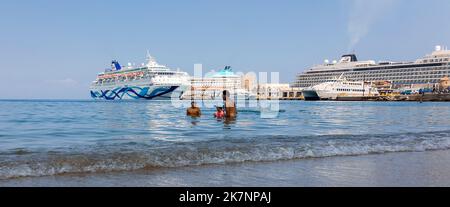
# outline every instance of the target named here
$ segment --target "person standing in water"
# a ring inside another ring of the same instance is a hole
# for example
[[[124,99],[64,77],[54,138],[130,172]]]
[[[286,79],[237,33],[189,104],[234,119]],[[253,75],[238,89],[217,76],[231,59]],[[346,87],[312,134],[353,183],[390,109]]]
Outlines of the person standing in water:
[[[197,107],[195,102],[193,100],[191,103],[191,107],[187,109],[187,116],[196,117],[200,117],[201,115],[201,111],[199,107]]]
[[[223,93],[222,97],[224,102],[225,114],[225,118],[236,118],[237,114],[236,104],[235,103],[230,97],[230,93],[228,90],[224,90]]]

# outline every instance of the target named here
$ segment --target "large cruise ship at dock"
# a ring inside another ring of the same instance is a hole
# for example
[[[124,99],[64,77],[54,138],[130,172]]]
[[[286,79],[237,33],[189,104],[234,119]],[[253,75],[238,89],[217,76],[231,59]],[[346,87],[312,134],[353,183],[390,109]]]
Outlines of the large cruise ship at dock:
[[[374,60],[363,61],[359,61],[355,54],[344,55],[339,62],[335,61],[331,63],[326,60],[324,64],[315,66],[298,75],[296,81],[293,85],[294,87],[305,88],[311,87],[334,79],[342,74],[350,81],[362,81],[367,82],[386,81],[390,81],[394,87],[417,85],[436,84],[444,77],[449,76],[450,72],[450,50],[445,49],[437,45],[435,51],[428,55],[413,62],[394,62],[384,61],[376,63]]]
[[[158,64],[154,58],[147,53],[147,64],[143,64],[138,67],[132,66],[130,63],[127,67],[121,66],[116,60],[112,61],[111,69],[107,69],[98,75],[96,79],[92,84],[90,89],[91,97],[95,99],[113,100],[122,99],[143,99],[147,100],[162,99],[170,99],[172,98],[179,99],[189,86],[190,84],[190,77],[186,72],[176,71],[170,69],[163,65]]]

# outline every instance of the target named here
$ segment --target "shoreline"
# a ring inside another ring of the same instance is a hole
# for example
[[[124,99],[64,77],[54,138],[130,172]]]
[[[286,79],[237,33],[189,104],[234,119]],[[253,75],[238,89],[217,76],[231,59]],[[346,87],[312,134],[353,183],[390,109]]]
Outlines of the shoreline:
[[[330,187],[359,186],[377,186],[382,187],[399,186],[403,187],[424,186],[450,186],[450,150],[442,150],[440,151],[406,152],[352,156],[344,156],[308,159],[289,160],[269,162],[254,162],[220,165],[208,165],[191,167],[169,168],[120,172],[83,174],[70,174],[54,176],[36,177],[28,177],[4,180],[0,180],[0,186],[118,186],[141,186],[158,187],[177,186],[184,187],[231,186],[235,187],[244,186],[257,186],[304,187],[315,186]]]

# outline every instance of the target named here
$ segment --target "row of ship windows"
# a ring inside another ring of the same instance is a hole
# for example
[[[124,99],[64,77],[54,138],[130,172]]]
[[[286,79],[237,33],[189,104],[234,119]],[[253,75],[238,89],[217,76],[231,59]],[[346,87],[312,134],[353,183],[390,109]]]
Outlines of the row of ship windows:
[[[399,77],[387,79],[385,78],[374,78],[366,79],[366,81],[381,81],[385,80],[398,81],[403,81],[428,80],[432,80],[437,81],[441,79],[443,77],[433,76],[423,76],[421,77]],[[309,81],[297,81],[297,84],[306,83],[322,83],[328,81],[326,80],[311,80]],[[354,79],[352,80],[356,80],[358,79]]]
[[[394,79],[388,80],[393,82],[412,83],[430,83],[439,82],[440,78],[422,78],[418,79]],[[325,82],[324,80],[319,80],[315,81],[298,81],[293,85],[316,85]],[[376,81],[374,80],[366,80],[369,81]],[[385,78],[384,80],[386,80]]]
[[[241,83],[241,81],[239,80],[233,80],[223,81],[217,80],[219,81],[191,81],[192,84],[232,84]]]
[[[440,74],[449,73],[450,71],[448,70],[438,70],[440,71],[435,70],[433,71],[398,71],[390,73],[369,73],[365,74],[357,73],[349,73],[349,75],[367,75],[365,76],[375,75],[379,76],[380,75],[400,74],[400,73],[403,74]]]
[[[237,83],[235,84],[193,84],[193,86],[197,87],[201,86],[202,87],[212,87],[219,86],[224,87],[222,86],[228,87],[232,87],[236,86],[237,87],[241,85],[242,84],[237,84]]]
[[[389,73],[385,74],[374,74],[370,73],[366,74],[356,73],[350,73],[345,76],[346,77],[363,77],[361,78],[368,77],[374,77],[391,76],[410,75],[449,75],[450,71],[436,71],[418,72],[414,72],[408,71],[406,72]],[[299,76],[298,79],[333,79],[333,77],[338,77],[334,74],[325,74],[327,75],[315,76]]]
[[[119,82],[128,82],[132,81],[145,80],[145,78],[138,78],[136,79],[109,79],[102,81],[98,81],[97,84],[113,84]]]
[[[145,79],[153,78],[156,76],[137,76],[133,77],[119,77],[115,78],[101,79],[97,82],[102,83],[107,83],[111,82],[112,83],[118,81],[129,81]]]
[[[387,74],[391,73],[408,72],[430,72],[430,70],[435,71],[446,71],[450,70],[450,67],[433,67],[429,68],[422,68],[406,69],[386,70],[379,70],[367,72],[357,72],[359,71],[353,72],[348,72],[344,73],[344,75],[359,74]],[[343,73],[341,72],[329,72],[331,73],[313,74],[303,74],[299,76],[328,76],[330,75],[339,76]]]
[[[449,60],[449,58],[444,58],[446,59],[435,59],[425,60],[422,62],[426,63],[430,62],[431,63],[444,62],[448,62]]]
[[[393,81],[394,84],[427,84],[438,83],[439,81],[435,79],[431,79],[427,80],[401,80]]]
[[[375,77],[371,77],[365,76],[367,77],[358,76],[354,76],[346,77],[350,80],[356,79],[361,80],[377,80],[396,79],[427,79],[425,78],[440,79],[444,77],[441,75],[407,75],[409,76],[403,75],[389,75],[391,76]],[[298,79],[298,81],[320,81],[325,82],[332,79],[328,78],[311,78],[309,79]]]
[[[434,84],[439,82],[437,80],[433,80],[429,79],[431,80],[407,80],[397,81],[393,81],[393,84],[406,84],[404,85],[413,84]],[[294,84],[294,87],[298,87],[302,88],[309,87],[319,84],[321,82],[315,82],[311,83],[304,83],[298,84],[300,83]]]
[[[337,91],[344,92],[364,92],[364,90],[362,89],[337,89]]]
[[[346,85],[351,85],[358,86],[362,84],[357,83],[343,83]]]
[[[424,72],[420,73],[414,72],[396,73],[384,74],[351,74],[344,76],[347,78],[355,77],[360,78],[380,77],[384,77],[403,76],[421,76],[434,75],[438,75],[442,76],[450,74],[450,71],[438,71],[434,72],[430,72],[426,73]],[[310,77],[302,76],[297,79],[299,80],[305,80],[324,79],[333,79],[337,76],[329,75],[327,76],[318,76]]]
[[[174,75],[174,73],[164,72],[157,72],[159,73],[154,73],[148,74],[150,73],[144,73],[143,75],[139,75],[133,76],[128,77],[129,79],[136,78],[146,78],[158,76],[166,76],[170,75],[170,76]],[[107,79],[113,80],[119,78],[119,79],[123,79],[128,78],[124,76],[118,76],[115,78],[108,78],[104,80],[109,80]]]
[[[349,77],[346,79],[351,81],[355,80],[359,81],[368,80],[385,80],[404,79],[425,79],[429,78],[434,79],[441,79],[446,76],[438,75],[424,75],[420,76],[399,76],[379,77],[364,77],[366,78],[360,77]],[[318,78],[320,79],[314,78],[316,79],[297,79],[296,82],[323,82],[330,81],[330,79],[324,78]]]
[[[396,77],[405,78],[409,78],[428,77],[434,77],[441,78],[445,76],[446,74],[403,74],[390,74],[392,75],[380,76],[348,76],[345,78],[350,79],[356,79],[367,80],[373,78],[398,78]],[[296,79],[300,81],[317,80],[332,80],[335,78],[329,77],[325,78],[302,78]]]
[[[193,82],[195,81],[191,81],[192,84],[220,84],[218,83],[223,84],[227,84],[225,83],[232,84],[239,83],[242,81],[235,80],[233,81],[209,81],[205,82],[207,81],[201,82],[197,81]]]

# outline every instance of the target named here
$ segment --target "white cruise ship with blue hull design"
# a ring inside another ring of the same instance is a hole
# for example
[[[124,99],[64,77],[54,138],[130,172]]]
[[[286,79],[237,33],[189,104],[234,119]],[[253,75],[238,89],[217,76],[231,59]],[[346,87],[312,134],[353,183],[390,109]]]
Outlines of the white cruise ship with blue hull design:
[[[139,67],[135,67],[130,64],[126,67],[121,66],[117,61],[113,60],[111,65],[112,69],[106,69],[105,72],[98,74],[97,78],[92,84],[90,90],[91,97],[95,99],[111,100],[134,99],[154,100],[171,99],[179,99],[190,85],[190,77],[186,72],[174,71],[163,65],[158,64],[154,58],[147,54],[147,64],[143,64]]]

